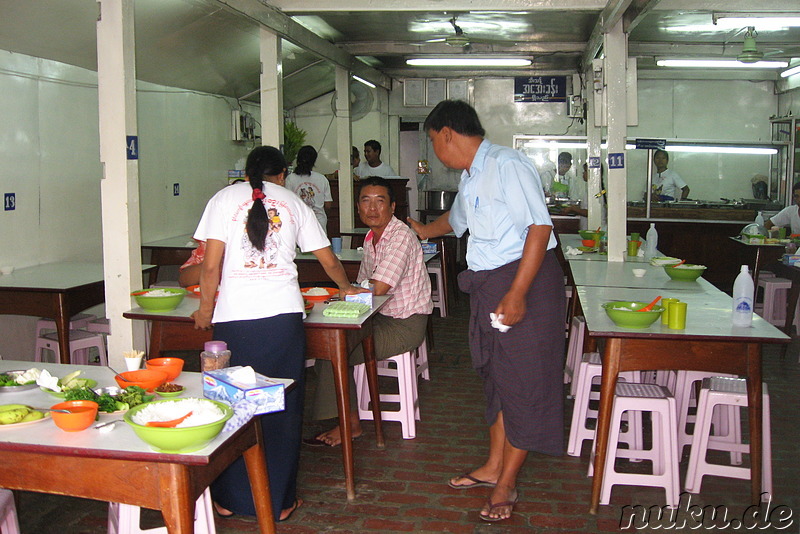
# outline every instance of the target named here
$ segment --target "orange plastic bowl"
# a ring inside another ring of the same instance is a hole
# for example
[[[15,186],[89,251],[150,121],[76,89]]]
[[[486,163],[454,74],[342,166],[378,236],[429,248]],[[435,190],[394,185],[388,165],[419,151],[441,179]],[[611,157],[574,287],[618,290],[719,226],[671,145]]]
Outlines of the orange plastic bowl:
[[[184,364],[184,360],[180,358],[170,357],[164,357],[147,360],[145,362],[146,369],[167,372],[167,382],[170,382],[174,380],[181,374]]]
[[[116,383],[122,388],[135,385],[143,388],[148,391],[152,391],[157,387],[167,381],[167,372],[164,370],[158,370],[145,369],[141,370],[127,371],[115,376]],[[123,376],[127,381],[122,378]]]
[[[323,302],[330,299],[333,296],[339,294],[339,288],[331,288],[325,287],[321,289],[324,289],[328,291],[328,295],[309,295],[306,293],[310,288],[301,288],[301,292],[304,298],[309,301],[316,302]]]
[[[93,401],[79,400],[62,402],[52,406],[51,409],[58,409],[69,410],[70,413],[55,412],[55,411],[50,412],[52,418],[56,425],[63,430],[69,432],[81,431],[93,424],[96,419],[98,410],[98,404]]]
[[[594,247],[596,242],[595,240],[585,239],[583,240],[582,241],[582,245],[586,247]]]

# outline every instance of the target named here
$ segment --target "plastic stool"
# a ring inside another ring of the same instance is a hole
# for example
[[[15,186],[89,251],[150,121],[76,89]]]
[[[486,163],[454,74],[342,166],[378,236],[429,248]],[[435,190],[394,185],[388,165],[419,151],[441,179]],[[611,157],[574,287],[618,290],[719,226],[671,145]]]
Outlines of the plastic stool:
[[[84,329],[93,320],[97,319],[97,316],[91,314],[79,313],[71,317],[69,323],[69,330]],[[45,330],[57,331],[55,320],[47,318],[41,318],[37,321],[36,332],[37,337],[41,337]]]
[[[711,475],[743,479],[750,479],[750,468],[710,463],[706,460],[706,454],[708,449],[749,453],[749,444],[741,443],[741,438],[737,442],[723,441],[710,434],[712,415],[716,406],[731,406],[738,413],[739,409],[747,406],[746,379],[722,377],[704,378],[698,401],[697,418],[695,426],[695,434],[696,438],[692,444],[686,476],[686,491],[699,494],[703,475]],[[767,384],[762,384],[762,491],[772,495],[772,465],[771,442],[770,405]]]
[[[687,424],[696,422],[696,416],[689,414],[690,407],[696,406],[695,391],[695,384],[709,377],[720,376],[737,378],[735,375],[698,371],[678,370],[674,388],[669,388],[673,393],[675,398],[678,417],[678,452],[682,455],[685,446],[692,444],[693,435],[686,430]],[[715,426],[718,435],[728,433],[727,418],[720,418]],[[732,454],[732,462],[741,464],[741,454]]]
[[[5,534],[20,534],[18,519],[15,504],[13,492],[6,489],[0,489],[0,533]]]
[[[386,402],[399,403],[399,409],[392,411],[381,409],[381,417],[383,421],[397,421],[402,424],[403,439],[414,439],[416,434],[416,420],[420,420],[417,386],[417,375],[414,351],[397,355],[378,362],[378,376],[396,377],[398,381],[398,394],[379,394],[380,402]],[[354,375],[358,400],[358,409],[360,420],[373,420],[373,415],[369,407],[370,397],[364,364],[359,364],[354,367]],[[387,365],[392,361],[397,368],[391,368]]]
[[[590,401],[599,398],[599,394],[593,395],[591,389],[595,379],[599,380],[602,370],[601,359],[599,353],[585,353],[582,358],[573,384],[576,384],[576,392],[570,429],[567,454],[571,456],[580,456],[583,440],[594,440],[595,430],[587,427],[586,423],[590,419],[596,419],[597,415],[596,410],[591,410],[589,406]],[[621,441],[628,443],[631,448],[641,449],[642,445],[641,430],[641,419],[640,416],[633,418],[627,432],[623,433]],[[638,381],[638,372],[629,371],[618,374],[618,381]]]
[[[664,487],[666,494],[666,504],[671,508],[677,507],[679,500],[679,482],[676,427],[676,411],[675,400],[665,387],[653,384],[642,384],[617,382],[612,411],[612,415],[605,466],[599,503],[609,505],[612,487],[616,485],[628,485],[658,487]],[[634,450],[618,449],[619,432],[622,416],[625,411],[650,411],[652,415],[652,448],[648,450]],[[632,456],[652,460],[653,474],[631,473],[621,473],[615,470],[615,458]]]
[[[416,360],[415,358],[417,376],[425,380],[430,380],[427,345],[427,340],[424,338],[421,344],[416,351]]]
[[[581,316],[576,316],[572,318],[571,325],[569,332],[569,339],[564,372],[564,384],[571,383],[570,396],[574,398],[576,385],[575,382],[577,378],[576,373],[583,351],[585,332],[585,318]]]
[[[765,320],[774,325],[779,326],[783,326],[785,322],[785,315],[786,301],[791,284],[788,279],[777,277],[764,279],[759,276],[758,287],[763,289],[763,307],[761,315]],[[798,317],[796,313],[796,318],[795,325],[798,326]]]
[[[97,318],[87,323],[89,324],[85,327],[87,331],[96,333],[100,333],[110,335],[110,320],[107,318]]]
[[[439,309],[440,317],[447,317],[447,295],[442,272],[443,267],[441,259],[433,259],[426,264],[427,272],[435,276],[436,280],[436,289],[433,290],[431,295],[434,307]]]
[[[100,365],[107,366],[108,364],[104,338],[101,334],[93,333],[83,330],[71,330],[69,333],[70,345],[70,364],[89,364],[85,349],[93,347],[97,348],[99,356]],[[37,338],[35,349],[35,361],[39,362],[43,361],[43,352],[45,348],[54,352],[56,364],[60,361],[60,352],[57,333],[48,333]],[[84,351],[80,353],[77,351]]]
[[[147,529],[140,529],[140,507],[132,505],[109,502],[108,534],[167,534],[167,527],[162,527]],[[199,534],[216,534],[211,498],[208,487],[197,500],[195,504],[194,533]]]

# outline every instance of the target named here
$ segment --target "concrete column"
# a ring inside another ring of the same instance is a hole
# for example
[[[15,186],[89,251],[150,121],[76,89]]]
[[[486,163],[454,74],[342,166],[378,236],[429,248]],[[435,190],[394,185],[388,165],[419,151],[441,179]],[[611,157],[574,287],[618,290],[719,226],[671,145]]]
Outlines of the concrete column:
[[[627,95],[626,86],[627,52],[627,37],[622,28],[623,24],[621,18],[604,37],[605,65],[605,75],[607,98],[608,177],[607,181],[608,197],[608,261],[623,261],[626,249],[627,189],[626,185],[627,167],[627,156],[625,152],[625,146],[627,130]]]
[[[590,82],[585,90],[587,106],[586,118],[587,122],[587,158],[590,165],[587,185],[588,193],[588,229],[594,230],[602,225],[602,208],[603,198],[597,197],[602,189],[602,182],[601,177],[603,172],[601,167],[592,166],[593,160],[602,163],[601,157],[602,127],[596,124],[594,112],[595,100],[592,96],[593,86]],[[584,78],[588,80],[592,79],[591,65]],[[579,168],[575,172],[583,172]]]
[[[335,70],[336,106],[337,151],[339,160],[339,197],[340,231],[352,231],[354,224],[353,186],[352,169],[350,165],[350,158],[352,145],[350,103],[350,80],[351,74],[348,69],[337,66]]]
[[[100,13],[97,24],[98,100],[100,158],[103,170],[101,189],[106,314],[110,321],[111,335],[108,339],[110,365],[122,368],[124,350],[145,349],[144,322],[124,319],[121,314],[131,308],[130,292],[142,288],[140,217],[138,174],[139,141],[137,136],[134,17],[134,0],[100,0]]]
[[[283,84],[282,75],[281,48],[281,40],[276,34],[261,26],[259,33],[260,39],[260,49],[261,71],[260,80],[261,96],[261,125],[262,145],[266,145],[281,148],[284,138],[283,103],[282,88]],[[287,162],[288,166],[293,162]]]

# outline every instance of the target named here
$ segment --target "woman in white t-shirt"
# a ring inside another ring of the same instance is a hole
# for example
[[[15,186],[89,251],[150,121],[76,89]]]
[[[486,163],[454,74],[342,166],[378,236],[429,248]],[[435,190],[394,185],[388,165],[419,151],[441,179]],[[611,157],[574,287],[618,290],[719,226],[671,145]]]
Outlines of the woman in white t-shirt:
[[[332,196],[329,182],[325,176],[312,170],[317,158],[317,151],[311,146],[306,145],[300,148],[297,155],[297,165],[293,173],[286,178],[286,187],[300,197],[314,212],[323,229],[327,228],[327,212],[332,206]]]
[[[215,339],[225,341],[232,353],[232,365],[252,366],[256,372],[269,376],[294,379],[296,387],[286,395],[284,411],[262,417],[263,440],[268,466],[273,511],[278,520],[287,519],[303,502],[296,495],[296,481],[302,425],[304,386],[305,333],[303,328],[304,302],[298,286],[295,247],[312,252],[343,294],[360,292],[351,285],[341,264],[331,250],[329,241],[310,208],[294,194],[282,186],[286,171],[286,162],[280,151],[274,147],[262,146],[254,149],[247,158],[246,172],[249,182],[229,186],[216,193],[208,203],[193,238],[206,242],[206,254],[200,277],[201,301],[198,311],[193,314],[196,329],[209,329],[213,322]],[[236,514],[256,515],[244,462],[240,457],[211,485],[217,513],[223,516]],[[214,296],[219,286],[219,295],[215,306]]]

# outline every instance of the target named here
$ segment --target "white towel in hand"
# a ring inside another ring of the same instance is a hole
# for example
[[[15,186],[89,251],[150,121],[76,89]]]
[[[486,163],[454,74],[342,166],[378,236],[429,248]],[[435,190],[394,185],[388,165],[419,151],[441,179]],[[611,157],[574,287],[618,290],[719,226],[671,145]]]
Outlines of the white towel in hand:
[[[490,313],[491,327],[498,329],[502,334],[510,330],[511,326],[503,324],[502,320],[504,316],[502,314],[496,315],[494,312]]]

